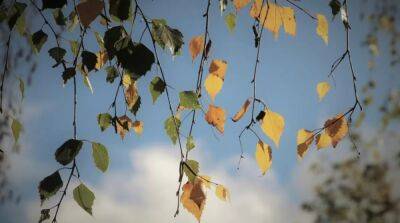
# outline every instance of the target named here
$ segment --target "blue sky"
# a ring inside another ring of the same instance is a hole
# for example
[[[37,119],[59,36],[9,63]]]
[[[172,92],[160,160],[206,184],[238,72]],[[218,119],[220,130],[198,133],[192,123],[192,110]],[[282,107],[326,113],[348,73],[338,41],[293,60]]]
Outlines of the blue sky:
[[[294,38],[281,32],[277,41],[267,30],[263,38],[257,82],[257,97],[266,101],[270,109],[284,116],[286,124],[279,149],[258,129],[264,140],[273,147],[273,163],[272,167],[274,182],[283,187],[291,187],[293,172],[304,165],[296,159],[296,131],[301,128],[314,129],[323,125],[324,121],[340,112],[346,111],[354,102],[351,76],[347,62],[343,63],[334,75],[335,82],[327,77],[332,62],[343,53],[345,45],[345,34],[339,18],[330,24],[328,46],[315,34],[316,22],[300,12],[296,10],[297,34]],[[224,108],[227,112],[227,119],[225,126],[225,133],[221,135],[206,123],[202,114],[198,116],[194,136],[198,145],[190,158],[206,160],[208,170],[214,171],[213,165],[224,170],[227,174],[234,177],[245,174],[255,176],[255,184],[262,184],[265,180],[261,179],[258,168],[240,171],[235,170],[240,153],[238,135],[249,119],[249,114],[237,123],[233,123],[228,117],[232,117],[246,99],[252,95],[251,80],[256,53],[251,27],[253,20],[248,16],[249,5],[237,13],[237,25],[234,33],[229,33],[219,10],[218,1],[212,1],[210,13],[210,35],[213,42],[210,59],[222,59],[227,61],[228,67],[223,88],[216,98],[215,104]],[[111,128],[102,133],[98,127],[96,117],[98,113],[106,112],[113,99],[117,83],[111,85],[105,82],[105,75],[103,71],[89,74],[94,90],[94,95],[85,87],[79,74],[78,83],[78,138],[100,142],[109,148],[111,162],[108,173],[102,174],[96,170],[91,157],[90,146],[86,143],[78,158],[78,162],[82,180],[95,188],[115,173],[125,173],[132,168],[132,154],[137,152],[162,145],[162,154],[166,151],[173,157],[179,158],[178,148],[172,146],[164,131],[163,122],[169,115],[165,93],[152,105],[148,85],[153,77],[158,74],[155,65],[152,70],[139,80],[138,87],[143,101],[137,119],[144,122],[144,133],[139,137],[130,132],[123,141]],[[59,167],[54,159],[54,152],[64,141],[72,137],[72,82],[62,85],[61,70],[51,68],[51,63],[46,51],[53,46],[52,40],[41,50],[39,67],[34,75],[33,84],[26,91],[22,117],[25,131],[22,137],[22,155],[40,166],[23,184],[16,185],[22,196],[22,204],[33,202],[39,203],[36,189],[38,181]],[[199,59],[192,62],[188,49],[188,43],[192,37],[203,33],[204,23],[202,16],[207,1],[181,0],[171,1],[161,0],[159,1],[140,1],[146,16],[152,18],[165,18],[171,27],[179,29],[184,35],[183,55],[172,58],[169,52],[160,50],[160,60],[165,72],[168,84],[172,86],[170,90],[175,106],[178,102],[177,97],[180,91],[194,89]],[[383,63],[374,74],[368,71],[367,63],[370,58],[367,48],[360,45],[368,30],[367,24],[359,22],[358,16],[361,9],[359,1],[350,1],[351,36],[350,44],[359,87],[373,75],[391,72],[387,66],[384,58],[379,58],[377,64]],[[253,156],[257,139],[249,133],[242,138],[245,152],[244,166],[251,166],[254,161]],[[330,9],[326,1],[311,1],[298,3],[314,13],[322,13],[330,19]],[[319,103],[315,88],[319,81],[329,81],[334,87],[323,101]],[[91,32],[85,43],[86,49],[96,52],[98,48]],[[139,28],[134,30],[134,41],[138,39],[144,23],[139,20]],[[299,195],[289,190],[289,199],[296,204]],[[206,107],[210,100],[207,94],[203,93],[202,104]],[[320,152],[334,157],[336,151],[330,149]],[[378,77],[379,82],[388,83],[390,79],[385,76]],[[367,118],[372,123],[376,121],[376,112]],[[144,44],[150,48],[149,36],[145,34]],[[0,218],[7,219],[7,213],[0,209]],[[103,27],[97,26],[93,29],[103,33]],[[184,125],[184,132],[190,123],[188,118]],[[229,6],[227,12],[234,11],[233,6]],[[118,113],[123,114],[123,105]],[[68,43],[64,41],[64,47],[69,47]],[[177,174],[178,162],[175,171],[172,175]],[[316,153],[315,148],[308,153]],[[174,207],[176,203],[171,203],[169,207]]]

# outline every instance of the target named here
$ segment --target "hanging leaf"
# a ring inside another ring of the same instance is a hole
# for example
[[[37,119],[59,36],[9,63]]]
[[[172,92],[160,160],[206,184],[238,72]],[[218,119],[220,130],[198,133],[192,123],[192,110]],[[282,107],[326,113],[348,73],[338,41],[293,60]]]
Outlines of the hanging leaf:
[[[41,30],[40,30],[36,32],[31,36],[31,39],[33,50],[35,53],[39,53],[44,43],[47,41],[48,35]]]
[[[97,61],[95,65],[95,69],[98,70],[99,70],[105,65],[108,60],[108,56],[106,52],[107,51],[98,51],[100,52],[96,53]]]
[[[128,107],[128,109],[132,109],[132,108],[136,103],[139,97],[138,90],[136,86],[136,82],[134,82],[130,85],[129,85],[127,89],[125,89],[125,97],[126,103]]]
[[[196,36],[191,39],[189,45],[189,51],[191,55],[192,59],[192,61],[203,51],[204,45],[204,39],[203,35],[198,35],[200,36]]]
[[[78,52],[79,48],[79,42],[75,40],[71,40],[70,42],[69,40],[70,46],[71,51],[74,57],[75,56],[80,52]]]
[[[153,78],[149,86],[149,90],[151,94],[153,103],[154,104],[159,96],[164,92],[166,85],[166,83],[159,77],[157,76]]]
[[[139,135],[142,134],[143,130],[143,122],[141,121],[136,121],[134,122],[133,123],[133,129],[135,133]]]
[[[41,202],[42,205],[44,201],[49,198],[56,194],[63,185],[63,182],[60,175],[58,171],[57,171],[52,174],[46,177],[39,183],[38,190],[40,196]]]
[[[25,13],[24,13],[20,16],[19,17],[16,22],[16,25],[18,33],[22,36],[24,36],[26,32],[26,24]]]
[[[319,101],[323,101],[322,100],[326,95],[329,91],[331,87],[329,83],[327,82],[321,82],[317,84],[317,88],[316,88],[319,99]]]
[[[223,80],[225,79],[226,69],[227,71],[227,62],[223,60],[212,60],[212,61],[209,68],[209,73],[217,76]]]
[[[228,0],[219,0],[220,6],[221,16],[222,14],[226,9],[228,2]]]
[[[17,143],[20,136],[20,134],[23,128],[22,124],[16,119],[13,119],[11,126],[12,133],[15,141]]]
[[[281,136],[283,132],[285,125],[285,121],[283,117],[279,114],[267,109],[264,111],[265,115],[261,121],[261,127],[264,133],[274,142],[277,147],[279,147],[280,139]]]
[[[217,76],[213,74],[209,74],[206,79],[204,83],[204,86],[212,101],[214,101],[217,94],[221,91],[224,81],[220,78]]]
[[[96,18],[102,11],[104,6],[104,2],[100,0],[89,0],[81,2],[75,7],[79,16],[80,21],[85,28],[89,27],[89,26]]]
[[[195,92],[193,91],[183,91],[179,93],[180,103],[179,105],[184,108],[187,109],[197,109],[201,108],[199,103],[198,98]]]
[[[66,84],[68,80],[76,75],[76,71],[74,67],[70,67],[70,68],[65,69],[63,72],[62,76],[64,83],[65,84]]]
[[[93,94],[94,90],[93,92],[93,88],[88,75],[87,73],[82,73],[83,77],[83,79],[85,86],[89,89],[92,94]]]
[[[285,32],[290,35],[295,36],[296,34],[296,21],[293,8],[288,7],[283,7],[281,8],[282,12],[282,19]]]
[[[178,137],[179,130],[181,123],[180,119],[178,117],[174,117],[170,116],[164,123],[164,127],[167,134],[170,138],[173,144],[176,144]],[[176,127],[175,125],[176,122]]]
[[[232,13],[230,13],[225,16],[225,23],[227,27],[230,32],[233,32],[236,26],[236,14]]]
[[[215,127],[220,133],[224,133],[224,126],[226,118],[225,117],[225,110],[224,110],[220,107],[215,106],[211,104],[210,103],[209,108],[205,116],[205,119],[208,123],[209,124]]]
[[[339,141],[340,141],[347,135],[348,131],[348,124],[346,119],[341,112],[339,114],[332,118],[327,120],[324,125],[325,131],[330,138],[331,136],[332,142],[332,144],[334,148],[336,147]]]
[[[195,143],[192,135],[190,135],[187,139],[186,143],[186,147],[187,151],[190,151],[195,148]]]
[[[57,149],[55,153],[55,157],[56,161],[65,166],[66,165],[72,162],[78,154],[82,147],[83,143],[81,140],[71,139],[70,139],[65,142]]]
[[[251,8],[250,13],[249,13],[251,17],[258,20],[259,21],[263,22],[265,18],[266,14],[266,11],[263,9],[266,9],[266,7],[262,8],[262,0],[254,0],[254,1]],[[264,19],[260,19],[261,16]]]
[[[297,134],[297,154],[300,159],[302,159],[312,143],[314,139],[314,136],[312,132],[304,129],[300,129]]]
[[[25,3],[15,2],[11,8],[11,10],[8,21],[7,23],[8,23],[9,30],[11,31],[24,11],[27,6]]]
[[[92,215],[92,207],[94,202],[95,196],[92,191],[83,184],[81,183],[80,185],[76,187],[73,191],[73,196],[78,205],[91,215]]]
[[[117,50],[115,47],[116,42],[122,39],[128,35],[123,27],[124,26],[116,26],[109,29],[105,32],[104,39],[104,47],[106,48],[108,56],[110,59],[111,61],[115,55],[117,51]]]
[[[341,8],[341,2],[338,0],[331,0],[329,4],[329,5],[331,8],[332,13],[333,17],[334,20],[335,17],[339,12]]]
[[[42,9],[52,9],[61,8],[65,5],[67,4],[67,0],[42,0]]]
[[[193,160],[188,160],[184,163],[186,163],[186,165],[183,165],[183,170],[188,179],[188,181],[194,183],[194,182],[197,177],[197,175],[199,171],[199,163],[197,161]]]
[[[332,144],[332,140],[330,136],[325,132],[322,133],[317,135],[316,137],[316,141],[317,149],[326,148],[331,146]]]
[[[259,140],[256,146],[255,157],[257,163],[262,173],[262,175],[265,175],[266,171],[271,167],[272,163],[272,151],[269,145],[264,143],[263,142]]]
[[[83,67],[86,68],[86,71],[89,72],[96,68],[95,67],[97,62],[97,58],[96,54],[93,53],[89,51],[84,50],[86,51],[82,51],[82,55],[81,53]]]
[[[55,48],[51,48],[48,52],[51,58],[52,57],[56,62],[55,66],[54,64],[53,67],[54,67],[58,66],[63,60],[64,57],[66,53],[66,50],[62,48],[58,47],[53,47]]]
[[[97,117],[98,124],[101,130],[102,131],[106,130],[110,125],[112,122],[112,116],[108,113],[100,113],[102,114],[98,114]]]
[[[168,26],[166,20],[162,19],[153,19],[152,22],[152,30],[151,32],[153,37],[158,44],[161,48],[165,49],[165,47],[170,50],[171,54],[175,56],[176,55],[180,52],[182,45],[184,44],[183,39],[183,35],[179,30],[175,29],[172,28]]]
[[[92,142],[92,155],[94,162],[96,166],[100,171],[104,172],[108,169],[109,163],[109,157],[107,149],[105,146],[99,143]]]
[[[233,122],[236,122],[240,120],[244,115],[247,111],[251,102],[251,100],[249,99],[247,99],[242,106],[240,110],[236,113],[232,119]]]
[[[325,16],[321,14],[317,14],[317,26],[316,31],[318,35],[319,36],[324,40],[325,44],[328,44],[328,35],[329,25]]]
[[[59,8],[60,9],[55,9],[53,12],[53,17],[57,25],[61,26],[65,26],[66,24],[66,20],[67,20],[64,15],[61,9]]]
[[[215,193],[218,198],[223,201],[229,201],[230,197],[230,194],[228,189],[222,185],[220,184],[218,184],[215,189]]]
[[[200,222],[201,215],[205,205],[206,199],[206,195],[203,188],[203,183],[202,181],[197,179],[194,183],[188,182],[186,184],[182,186],[182,190],[183,192],[181,196],[181,200],[183,207],[196,217],[196,219]]]
[[[133,123],[131,119],[128,116],[124,115],[125,116],[118,117],[116,123],[117,132],[121,137],[121,139],[125,139],[124,138],[126,134],[132,127]]]
[[[136,79],[144,75],[148,72],[155,61],[155,58],[153,52],[149,50],[146,46],[140,43],[132,43],[132,41],[129,41],[128,46],[122,49],[117,52],[117,57],[118,61],[121,65],[126,71],[135,75]]]
[[[131,0],[110,0],[109,3],[109,11],[110,15],[114,17],[114,18],[118,18],[118,20],[123,21],[128,19],[129,17],[131,2]]]
[[[238,11],[242,8],[244,7],[249,3],[250,3],[251,0],[233,0],[233,4],[237,11]]]
[[[105,69],[107,74],[106,79],[106,81],[110,83],[113,83],[115,79],[116,78],[118,77],[118,73],[117,69],[113,66],[109,66]]]

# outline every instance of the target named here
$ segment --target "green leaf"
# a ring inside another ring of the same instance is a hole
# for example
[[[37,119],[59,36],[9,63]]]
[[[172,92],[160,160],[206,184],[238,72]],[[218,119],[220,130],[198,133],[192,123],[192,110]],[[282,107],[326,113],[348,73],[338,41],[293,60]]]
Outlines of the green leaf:
[[[128,19],[129,17],[131,2],[131,0],[110,0],[109,3],[109,12],[111,16],[118,18],[118,20],[123,21]]]
[[[166,83],[159,77],[157,76],[153,78],[149,86],[149,88],[152,98],[153,104],[154,104],[159,96],[164,92],[166,85]]]
[[[179,93],[180,102],[180,106],[181,106],[187,109],[196,109],[200,108],[200,104],[199,103],[198,98],[195,92],[191,91],[183,91]]]
[[[61,26],[65,26],[66,24],[66,19],[61,9],[55,9],[53,12],[53,16],[55,21],[57,25]]]
[[[193,160],[188,160],[185,162],[187,165],[183,165],[183,170],[185,174],[188,178],[189,181],[193,183],[199,171],[199,163],[197,161]],[[190,167],[190,169],[187,167],[188,166]]]
[[[27,6],[25,3],[15,2],[12,8],[11,9],[11,13],[8,22],[9,29],[12,30],[16,23],[18,19],[22,14]]]
[[[230,32],[233,32],[236,26],[236,15],[233,13],[229,13],[229,14],[225,16],[225,22],[227,27]]]
[[[36,32],[31,36],[31,40],[34,52],[37,53],[39,53],[42,47],[47,40],[48,36],[46,33],[41,30],[40,30]]]
[[[104,172],[108,169],[109,163],[109,157],[108,152],[105,146],[99,143],[92,143],[92,154],[96,167],[103,172]]]
[[[73,161],[81,149],[83,142],[80,140],[70,139],[65,142],[56,150],[55,157],[56,161],[65,166],[66,165]]]
[[[23,80],[21,79],[23,78],[18,77],[19,83],[19,88],[21,96],[21,100],[23,100],[25,95],[25,85]]]
[[[100,113],[102,114],[98,114],[97,118],[98,124],[101,130],[102,131],[106,130],[110,125],[112,122],[112,116],[108,113]]]
[[[93,53],[89,51],[82,51],[81,58],[82,56],[82,63],[85,68],[86,66],[87,71],[89,72],[94,69],[97,62],[97,58],[96,54]]]
[[[153,19],[152,22],[152,35],[153,37],[160,47],[164,49],[167,48],[169,49],[172,55],[177,55],[180,51],[184,43],[183,40],[183,35],[179,30],[169,27],[164,19]]]
[[[190,151],[195,148],[195,143],[192,135],[190,135],[187,139],[186,143],[186,147],[187,151]]]
[[[56,194],[59,189],[63,186],[63,182],[60,175],[58,171],[57,171],[52,174],[44,178],[39,184],[38,189],[42,205],[46,199],[47,199]]]
[[[20,15],[16,22],[16,27],[18,32],[22,37],[25,34],[26,30],[26,25],[25,14],[24,13]]]
[[[66,53],[66,50],[62,48],[58,47],[53,47],[55,48],[51,48],[48,52],[51,58],[52,57],[56,62],[55,66],[54,64],[53,67],[54,67],[58,66],[63,60],[64,57]]]
[[[68,80],[76,75],[76,71],[74,67],[69,67],[71,68],[66,68],[66,70],[64,70],[62,76],[64,83],[65,84],[66,84]]]
[[[70,42],[70,48],[73,55],[74,56],[76,56],[78,54],[79,46],[79,42],[75,40],[68,41]]]
[[[164,123],[164,127],[167,134],[170,138],[173,144],[177,144],[176,143],[178,137],[178,134],[181,123],[181,122],[178,117],[176,117],[170,116]],[[176,127],[175,125],[176,122]],[[175,123],[174,121],[175,119]]]
[[[76,187],[73,191],[73,195],[74,199],[80,207],[81,207],[87,212],[91,215],[92,215],[92,208],[94,201],[95,197],[94,193],[83,184],[81,183],[80,185]]]
[[[67,4],[67,0],[42,0],[42,9],[52,9],[61,8],[65,5]]]
[[[18,142],[18,140],[20,136],[20,132],[22,131],[23,127],[21,123],[16,119],[13,119],[11,126],[12,131],[15,142]]]
[[[144,75],[150,70],[152,66],[155,61],[155,58],[153,52],[149,50],[146,46],[140,43],[134,43],[130,41],[127,47],[122,49],[117,52],[117,57],[118,61],[125,70],[130,73],[134,75],[134,79],[138,79],[140,77]]]
[[[118,77],[118,73],[116,68],[113,66],[108,66],[106,69],[107,76],[106,77],[106,81],[110,83],[113,83],[116,77]]]
[[[39,218],[39,223],[41,223],[46,220],[50,218],[50,209],[42,209],[41,211],[40,220]]]

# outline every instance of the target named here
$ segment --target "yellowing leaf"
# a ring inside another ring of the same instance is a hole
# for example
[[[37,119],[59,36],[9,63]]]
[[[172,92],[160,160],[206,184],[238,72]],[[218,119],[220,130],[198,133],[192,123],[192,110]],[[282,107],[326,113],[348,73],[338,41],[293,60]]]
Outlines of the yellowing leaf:
[[[210,97],[214,102],[216,96],[220,91],[222,88],[223,84],[223,80],[217,76],[213,74],[209,74],[204,83],[205,88]]]
[[[88,1],[83,1],[77,5],[76,9],[78,13],[80,21],[85,28],[89,27],[90,23],[100,14],[104,6],[104,2],[99,0],[86,0]]]
[[[279,147],[280,139],[281,135],[283,132],[285,124],[285,120],[284,119],[280,114],[273,112],[270,110],[266,109],[264,112],[266,113],[261,121],[261,127],[264,133],[274,142],[277,147]]]
[[[304,129],[300,129],[297,134],[297,154],[299,158],[303,158],[309,147],[312,143],[314,139],[313,134],[312,132]]]
[[[104,66],[108,59],[108,57],[106,51],[98,51],[100,52],[96,53],[97,59],[97,63],[96,61],[95,67],[98,71],[99,70]]]
[[[218,198],[223,201],[228,201],[230,197],[230,195],[229,190],[222,185],[218,184],[215,189],[215,193]]]
[[[246,6],[251,0],[233,0],[233,4],[237,11]]]
[[[265,175],[266,171],[271,167],[272,161],[272,151],[269,145],[264,143],[263,142],[259,140],[256,146],[255,157],[257,163],[262,173],[262,175]]]
[[[134,81],[132,79],[130,74],[126,73],[124,73],[122,79],[122,83],[125,88],[128,88]]]
[[[344,138],[347,135],[348,131],[348,124],[346,118],[342,115],[344,114],[340,113],[333,118],[326,121],[324,125],[326,134],[332,139],[332,144],[334,148],[337,146],[338,142]]]
[[[296,22],[293,9],[289,7],[283,7],[282,10],[282,17],[284,29],[287,34],[294,36],[296,35]]]
[[[121,137],[121,139],[124,139],[124,137],[128,131],[132,128],[132,121],[128,116],[124,115],[125,116],[118,117],[116,123],[117,132]]]
[[[194,183],[188,182],[182,187],[183,192],[181,196],[181,200],[183,207],[187,209],[190,213],[194,215],[199,222],[204,208],[206,199],[206,195],[203,188],[203,182],[200,180],[195,180],[195,182]]]
[[[203,183],[205,187],[210,189],[211,187],[211,182],[210,184],[211,178],[210,176],[202,175],[203,176],[199,176],[198,179],[201,179],[199,180],[203,181]]]
[[[200,35],[192,38],[189,44],[189,50],[193,61],[203,50],[204,46],[204,37],[201,35]]]
[[[212,60],[212,61],[209,68],[209,73],[217,76],[223,80],[224,80],[227,67],[227,62],[223,60]]]
[[[316,137],[316,141],[317,149],[320,149],[330,147],[332,145],[332,141],[331,137],[326,133],[324,132],[322,133],[317,135]]]
[[[135,82],[128,86],[128,87],[125,91],[125,98],[128,109],[134,108],[133,107],[136,103],[139,97],[138,90],[136,87],[136,83]]]
[[[142,134],[143,130],[143,122],[141,121],[134,121],[136,122],[132,122],[134,123],[132,124],[134,132],[139,135]]]
[[[264,20],[263,14],[260,19],[261,23],[264,22],[264,27],[273,33],[275,38],[276,38],[279,36],[279,32],[280,28],[282,25],[282,14],[283,8],[278,5],[270,2],[266,20],[265,19],[265,23]],[[268,5],[264,5],[263,7],[263,11],[267,6]],[[265,11],[267,11],[266,8]]]
[[[253,18],[258,18],[260,14],[260,12],[262,9],[262,0],[255,0],[251,8],[250,12],[250,16]],[[265,18],[266,11],[265,11],[263,19],[264,18]],[[264,20],[260,20],[258,21],[262,21]]]
[[[316,88],[319,99],[320,102],[326,95],[329,91],[331,87],[329,83],[327,82],[321,82],[317,84],[317,88]]]
[[[221,133],[225,132],[224,131],[224,126],[226,118],[225,117],[225,111],[221,108],[210,104],[209,107],[209,108],[205,116],[205,120],[211,125],[217,128],[217,130]]]
[[[316,31],[319,36],[323,39],[326,44],[328,44],[328,35],[329,25],[327,20],[325,16],[320,14],[317,14],[317,26]]]
[[[249,99],[247,99],[242,106],[240,110],[236,113],[232,119],[233,122],[236,122],[242,118],[247,111],[251,102],[251,100]]]

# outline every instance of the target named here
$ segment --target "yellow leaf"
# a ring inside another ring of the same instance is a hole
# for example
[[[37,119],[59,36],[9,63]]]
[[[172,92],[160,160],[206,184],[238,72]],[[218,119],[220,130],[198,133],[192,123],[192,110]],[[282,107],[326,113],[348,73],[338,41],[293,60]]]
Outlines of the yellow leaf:
[[[240,110],[236,113],[232,119],[233,122],[236,122],[242,118],[247,111],[251,102],[251,100],[249,99],[247,99],[242,106]]]
[[[295,18],[294,11],[292,8],[288,7],[283,7],[282,10],[282,17],[284,29],[287,34],[294,36],[296,35],[296,22]]]
[[[211,187],[211,182],[210,184],[211,178],[210,176],[203,175],[198,177],[198,178],[203,181],[203,183],[205,187],[210,189]]]
[[[125,116],[118,117],[116,123],[117,132],[121,137],[121,139],[124,139],[124,137],[128,131],[132,128],[132,121],[128,116],[124,115]]]
[[[262,9],[262,0],[255,0],[251,8],[250,12],[250,16],[253,18],[258,18],[260,16],[260,12]],[[264,17],[262,18],[265,18],[266,12],[265,10]],[[262,21],[264,20],[260,20],[258,21]]]
[[[217,76],[223,80],[224,80],[227,67],[227,62],[223,60],[213,60],[210,65],[209,69],[209,73]]]
[[[123,83],[123,85],[126,89],[127,88],[131,85],[133,81],[130,74],[126,73],[124,73],[123,76],[123,81],[122,79]]]
[[[200,35],[192,38],[189,44],[189,50],[193,61],[203,50],[204,46],[204,37],[201,35]]]
[[[276,38],[279,36],[279,32],[280,28],[282,25],[282,14],[283,8],[278,5],[270,2],[268,11],[266,21],[265,19],[264,27],[273,33],[275,38]],[[263,18],[263,14],[260,19],[261,23],[264,21]],[[269,6],[265,5],[263,7],[263,12],[265,7],[266,8]],[[267,11],[266,9],[264,10]]]
[[[216,96],[220,91],[222,88],[223,84],[223,80],[217,76],[213,74],[209,74],[204,83],[205,88],[209,95],[212,100],[213,101],[214,101]]]
[[[319,99],[320,102],[326,95],[329,91],[331,87],[329,83],[327,82],[321,82],[317,84],[317,92]]]
[[[263,141],[258,141],[257,146],[256,144],[255,158],[258,165],[262,173],[262,175],[265,175],[266,171],[271,167],[272,161],[272,151],[269,145],[262,142]]]
[[[233,3],[237,11],[246,6],[251,0],[233,0]]]
[[[230,195],[229,190],[222,185],[218,184],[216,187],[215,192],[216,196],[221,200],[224,201],[228,201],[230,199]]]
[[[312,143],[314,139],[313,133],[310,131],[304,129],[300,129],[297,134],[297,153],[299,158],[303,158],[309,147]]]
[[[328,35],[329,25],[327,20],[325,16],[321,14],[317,14],[317,26],[316,31],[319,36],[323,39],[326,44],[328,44]]]
[[[266,113],[261,121],[261,127],[264,133],[274,142],[277,147],[279,147],[280,139],[281,135],[283,132],[285,124],[285,120],[284,119],[280,114],[273,112],[270,110],[266,109],[264,112]]]
[[[326,134],[332,139],[332,144],[334,148],[337,146],[338,142],[344,138],[347,135],[348,131],[348,124],[346,118],[342,115],[344,114],[340,113],[333,118],[326,121],[324,125]]]
[[[320,149],[330,147],[332,144],[332,140],[330,136],[324,132],[322,133],[317,135],[316,137],[316,141],[317,149]]]
[[[187,209],[190,213],[194,215],[199,222],[204,208],[206,199],[206,195],[203,188],[203,182],[200,180],[196,179],[194,183],[188,182],[182,187],[183,192],[181,196],[181,200],[183,207]]]
[[[108,60],[108,56],[106,52],[104,51],[98,51],[100,52],[96,53],[97,59],[97,63],[96,61],[95,68],[98,70],[100,70],[104,65],[107,61]]]
[[[139,135],[142,134],[143,130],[143,122],[141,121],[134,121],[136,122],[132,122],[134,123],[132,124],[134,132]]]
[[[209,107],[209,108],[205,116],[205,120],[211,125],[217,128],[217,130],[221,133],[225,132],[224,131],[224,126],[226,118],[225,117],[225,111],[221,108],[210,104]]]
[[[128,108],[131,109],[135,104],[139,97],[138,91],[136,87],[136,82],[135,82],[128,86],[128,87],[125,91],[125,97]]]

